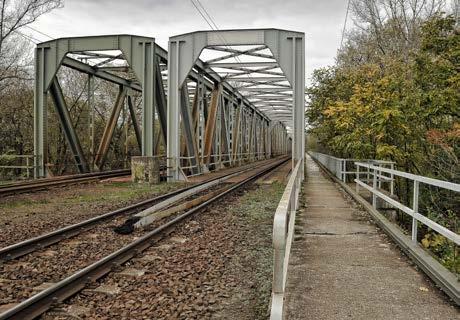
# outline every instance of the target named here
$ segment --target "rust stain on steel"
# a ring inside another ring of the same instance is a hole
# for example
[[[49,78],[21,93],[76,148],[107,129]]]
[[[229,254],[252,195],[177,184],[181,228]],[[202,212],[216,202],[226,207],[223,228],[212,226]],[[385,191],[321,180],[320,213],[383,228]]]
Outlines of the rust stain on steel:
[[[121,86],[116,100],[114,108],[107,123],[100,143],[95,158],[95,163],[100,171],[104,165],[109,147],[114,131],[115,127],[121,111],[126,94],[126,88]]]

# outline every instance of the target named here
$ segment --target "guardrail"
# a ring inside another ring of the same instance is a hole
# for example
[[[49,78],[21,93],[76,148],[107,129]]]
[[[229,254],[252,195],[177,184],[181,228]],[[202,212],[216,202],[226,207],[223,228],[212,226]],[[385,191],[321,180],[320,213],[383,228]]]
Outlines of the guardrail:
[[[297,210],[299,202],[299,195],[303,178],[303,170],[304,160],[300,160],[296,165],[292,172],[280,202],[277,208],[274,216],[273,235],[274,262],[273,271],[272,297],[271,306],[271,312],[270,319],[275,320],[282,319],[285,288],[290,251],[294,232],[296,210]]]
[[[31,170],[35,169],[34,163],[34,159],[37,157],[33,155],[17,155],[3,154],[5,155],[0,155],[0,169],[25,169],[26,173],[26,178],[29,179],[31,175]],[[14,161],[17,159],[21,159],[19,160],[25,159],[25,166],[24,164],[20,164],[14,165],[16,164],[1,165],[2,161]]]
[[[419,202],[419,195],[420,183],[438,187],[456,192],[460,192],[460,184],[453,183],[399,171],[381,167],[366,163],[359,162],[355,162],[358,173],[355,180],[357,188],[362,187],[372,193],[372,204],[375,209],[377,208],[377,199],[379,198],[412,217],[412,222],[411,237],[412,241],[417,242],[417,226],[419,222],[434,230],[460,246],[460,236],[454,232],[444,227],[422,215],[418,212]],[[405,178],[413,181],[413,204],[411,208],[390,197],[382,192],[378,184],[378,180],[387,179],[395,176]],[[360,168],[365,168],[369,170],[365,174],[371,171],[372,179],[372,185],[370,185],[360,179]],[[390,174],[385,177],[384,173]]]
[[[321,153],[311,151],[307,153],[309,153],[313,158],[319,162],[325,167],[333,174],[339,179],[343,182],[347,182],[347,177],[352,176],[352,182],[358,171],[359,170],[353,171],[354,163],[358,161],[371,163],[380,167],[389,167],[390,169],[394,169],[395,162],[382,160],[368,159],[359,159],[343,158],[339,158],[329,155]],[[391,185],[391,190],[394,190],[394,180],[392,176],[388,181]]]

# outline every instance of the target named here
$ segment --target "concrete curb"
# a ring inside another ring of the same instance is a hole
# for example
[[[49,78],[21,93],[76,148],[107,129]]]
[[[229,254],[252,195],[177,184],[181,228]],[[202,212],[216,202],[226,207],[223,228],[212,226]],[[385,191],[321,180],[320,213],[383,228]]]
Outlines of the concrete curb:
[[[460,306],[460,283],[454,274],[449,271],[430,255],[421,247],[415,243],[396,226],[375,209],[362,197],[351,188],[331,174],[323,165],[312,158],[318,165],[333,181],[337,183],[357,202],[366,209],[376,223],[400,248],[405,254],[435,282],[453,301],[458,306]]]

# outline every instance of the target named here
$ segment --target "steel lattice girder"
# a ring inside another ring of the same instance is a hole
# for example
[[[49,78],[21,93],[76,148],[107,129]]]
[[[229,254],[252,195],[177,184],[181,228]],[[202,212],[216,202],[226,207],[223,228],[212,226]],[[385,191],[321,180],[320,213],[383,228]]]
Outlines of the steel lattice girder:
[[[153,113],[155,101],[156,87],[161,81],[154,82],[158,75],[156,70],[160,68],[158,62],[167,63],[167,52],[156,44],[154,38],[126,35],[108,35],[106,36],[98,36],[67,38],[58,39],[38,44],[35,50],[34,135],[35,177],[45,177],[45,169],[47,142],[47,94],[56,76],[57,71],[62,65],[137,91],[142,91],[142,155],[153,156]],[[98,66],[103,66],[108,62],[123,57],[136,77],[137,81],[131,81],[99,69]],[[92,66],[65,56],[69,54],[82,53],[83,51],[87,59],[98,58],[107,58],[101,63]],[[105,51],[109,50],[120,50],[123,55],[113,56],[93,53],[90,51]],[[71,134],[69,143],[74,145],[78,143]],[[161,107],[166,108],[164,100]],[[163,117],[159,116],[165,122],[164,110]],[[70,132],[68,127],[63,129]],[[166,132],[166,128],[162,129]]]
[[[293,153],[294,163],[304,157],[304,115],[305,95],[304,91],[305,81],[305,42],[303,33],[276,29],[254,29],[244,30],[202,31],[179,35],[170,38],[168,55],[169,59],[168,80],[168,137],[167,142],[168,176],[172,180],[179,179],[180,166],[179,130],[180,88],[186,84],[186,80],[195,71],[205,74],[207,78],[223,86],[223,92],[235,96],[243,101],[243,105],[270,122],[282,121],[285,132],[288,126],[293,128]],[[243,112],[243,116],[240,120],[243,131],[242,143],[252,143],[252,130]],[[200,56],[204,49],[211,49],[231,53],[221,57],[208,60],[204,62],[200,60]],[[241,61],[235,58],[242,55],[249,55],[266,59],[271,59],[274,61],[253,62]],[[284,108],[291,116],[264,112],[267,106]],[[251,49],[235,49],[230,46],[258,46]],[[250,83],[253,85],[242,85],[240,90],[230,84],[237,83]],[[290,88],[275,83],[285,81],[290,84]],[[269,49],[273,55],[257,52],[264,49]],[[251,142],[244,136],[251,131]],[[236,62],[223,61],[234,57]],[[254,100],[264,105],[259,107]],[[256,87],[257,83],[267,87]],[[223,79],[219,74],[225,74]],[[275,99],[283,100],[278,103]],[[288,106],[292,100],[292,107]]]

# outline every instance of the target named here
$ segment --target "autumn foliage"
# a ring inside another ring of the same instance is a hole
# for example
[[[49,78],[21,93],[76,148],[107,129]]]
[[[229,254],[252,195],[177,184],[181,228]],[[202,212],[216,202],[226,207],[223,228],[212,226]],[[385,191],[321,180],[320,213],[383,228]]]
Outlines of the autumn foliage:
[[[381,52],[374,51],[365,58],[354,59],[350,56],[367,50],[368,42],[349,42],[339,54],[336,65],[314,71],[313,84],[306,90],[310,101],[306,114],[310,137],[316,140],[321,151],[345,158],[378,159],[395,161],[399,170],[453,182],[460,183],[460,31],[453,16],[437,14],[414,25],[419,29],[414,34],[414,45],[409,49],[399,52],[384,50],[392,43],[383,43]],[[460,200],[458,194],[426,188],[422,191],[422,212],[455,232],[459,232]],[[432,248],[451,270],[459,271],[458,247],[454,247],[433,234],[430,230],[422,230],[421,235],[424,246]],[[396,193],[402,201],[410,205],[412,192],[411,185],[404,181],[398,181]],[[410,227],[410,221],[401,217],[399,222],[404,227]],[[391,28],[391,20],[381,28]],[[362,33],[371,32],[365,29]]]

